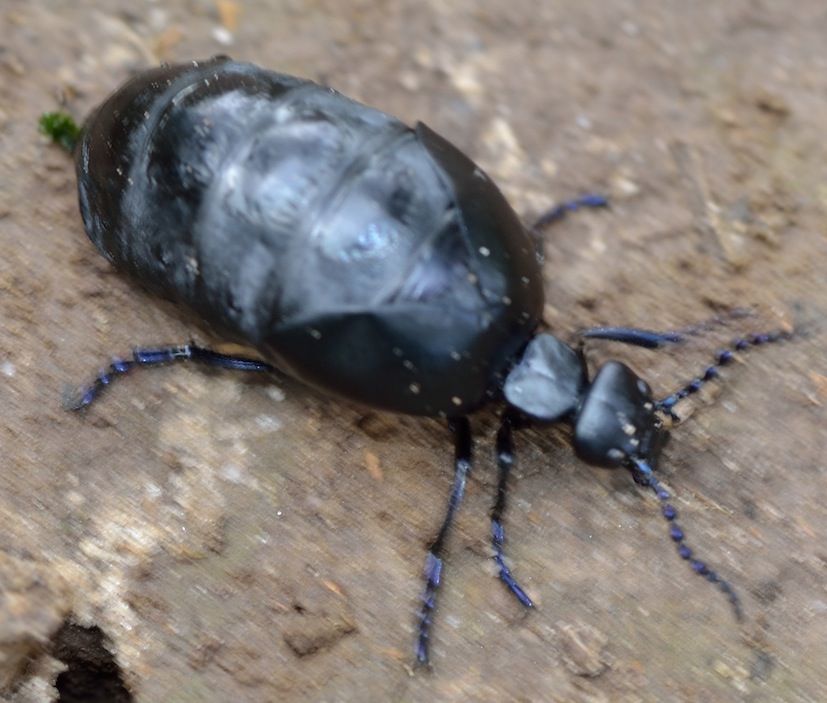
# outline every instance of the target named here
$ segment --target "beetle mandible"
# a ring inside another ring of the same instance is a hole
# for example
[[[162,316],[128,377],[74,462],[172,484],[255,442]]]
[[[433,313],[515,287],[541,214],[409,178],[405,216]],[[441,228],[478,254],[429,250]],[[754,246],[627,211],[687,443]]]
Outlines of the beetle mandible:
[[[134,76],[90,116],[75,148],[81,214],[89,237],[112,263],[158,294],[185,304],[219,332],[256,349],[267,362],[230,357],[190,344],[179,347],[135,350],[130,360],[115,360],[74,400],[73,407],[86,407],[113,378],[138,366],[187,359],[230,368],[263,371],[278,368],[313,386],[375,408],[407,414],[447,418],[455,434],[455,472],[445,520],[427,555],[425,590],[417,621],[416,660],[427,664],[433,611],[441,578],[446,538],[462,498],[471,462],[469,415],[489,401],[506,401],[497,443],[499,479],[492,519],[492,547],[500,577],[525,607],[534,604],[512,575],[503,552],[506,483],[513,461],[511,431],[529,422],[569,422],[576,454],[590,465],[626,469],[659,497],[680,556],[725,593],[739,617],[741,604],[731,585],[689,551],[666,492],[652,473],[665,433],[659,415],[672,414],[675,403],[718,375],[718,369],[733,359],[733,350],[723,350],[703,375],[657,403],[648,385],[623,363],[610,360],[590,381],[584,354],[548,333],[537,333],[545,297],[536,242],[491,180],[464,154],[421,122],[411,129],[392,117],[311,82],[219,57],[208,61],[162,66]],[[585,329],[580,335],[649,347],[680,341],[683,335],[620,327]],[[741,338],[732,344],[735,352],[790,336],[783,332]],[[551,219],[575,207],[605,204],[601,197],[588,197],[554,209]]]

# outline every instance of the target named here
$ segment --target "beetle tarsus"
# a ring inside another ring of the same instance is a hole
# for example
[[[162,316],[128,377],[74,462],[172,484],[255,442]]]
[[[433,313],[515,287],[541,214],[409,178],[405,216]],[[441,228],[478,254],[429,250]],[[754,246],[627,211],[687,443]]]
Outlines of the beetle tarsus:
[[[525,591],[514,578],[511,573],[510,567],[505,563],[505,556],[503,548],[504,536],[504,532],[502,524],[497,520],[492,520],[492,542],[494,549],[494,560],[498,567],[499,571],[499,577],[506,585],[510,591],[519,601],[524,606],[528,608],[533,608],[534,604]]]
[[[434,554],[432,548],[428,553],[424,575],[426,582],[426,587],[420,598],[421,606],[418,613],[416,653],[416,663],[421,666],[426,666],[430,665],[429,650],[429,645],[431,629],[433,623],[432,614],[435,609],[437,592],[440,584],[443,565],[443,560]]]
[[[125,359],[114,357],[108,366],[99,370],[97,376],[89,383],[79,389],[75,388],[67,388],[64,394],[64,407],[70,411],[76,411],[83,410],[92,404],[98,397],[103,390],[111,384],[113,380],[129,373],[138,365],[135,360]]]

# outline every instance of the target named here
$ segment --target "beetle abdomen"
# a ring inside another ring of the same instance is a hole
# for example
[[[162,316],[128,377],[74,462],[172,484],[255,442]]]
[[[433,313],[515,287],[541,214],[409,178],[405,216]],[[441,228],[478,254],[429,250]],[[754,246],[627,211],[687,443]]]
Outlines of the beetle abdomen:
[[[533,243],[496,187],[466,156],[422,124],[413,130],[392,117],[307,81],[221,58],[193,65],[162,67],[133,78],[102,105],[85,126],[77,157],[81,210],[89,237],[113,263],[158,293],[185,302],[209,324],[260,350],[268,359],[307,382],[370,405],[413,414],[463,414],[481,404],[498,385],[501,375],[536,326],[542,307],[542,285]]]

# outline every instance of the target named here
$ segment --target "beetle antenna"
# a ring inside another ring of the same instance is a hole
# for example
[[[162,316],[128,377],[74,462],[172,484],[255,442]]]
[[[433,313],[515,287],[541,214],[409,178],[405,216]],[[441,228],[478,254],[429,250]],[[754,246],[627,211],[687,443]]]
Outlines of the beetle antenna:
[[[676,522],[677,512],[673,505],[669,502],[670,494],[660,483],[647,462],[639,458],[631,457],[629,467],[635,482],[642,486],[650,487],[662,504],[662,514],[669,524],[670,537],[676,545],[679,556],[688,562],[695,573],[716,585],[727,597],[734,611],[737,620],[743,620],[743,612],[741,606],[740,599],[731,584],[720,576],[703,561],[694,557],[691,548],[686,544],[684,532]]]
[[[774,332],[753,334],[738,338],[731,342],[728,348],[722,349],[716,352],[713,363],[705,369],[703,373],[690,381],[677,391],[657,402],[655,407],[674,421],[679,421],[679,416],[673,411],[677,403],[687,397],[696,393],[708,382],[714,379],[720,378],[720,369],[728,365],[737,358],[737,353],[746,351],[752,348],[789,339],[795,334],[795,330],[780,330]]]
[[[512,436],[514,420],[511,413],[505,411],[496,439],[496,450],[499,474],[496,500],[491,512],[493,559],[499,570],[499,577],[524,607],[530,608],[534,606],[533,602],[513,577],[510,568],[507,564],[504,549],[505,534],[502,519],[506,506],[507,482],[514,460]]]
[[[422,604],[417,616],[417,634],[416,655],[417,665],[429,666],[429,644],[437,595],[441,580],[446,540],[453,525],[456,513],[462,501],[468,476],[471,469],[471,436],[470,425],[467,416],[449,420],[449,425],[455,435],[455,459],[453,483],[444,520],[437,536],[429,548],[424,571],[426,586],[420,598]]]
[[[257,360],[219,353],[196,345],[193,341],[183,345],[154,348],[137,348],[132,350],[131,358],[114,357],[107,367],[101,369],[92,381],[79,389],[68,389],[64,394],[64,407],[71,411],[83,410],[92,404],[99,396],[115,379],[126,375],[138,367],[155,367],[183,361],[190,361],[224,369],[263,372],[276,372],[276,368],[271,365]]]

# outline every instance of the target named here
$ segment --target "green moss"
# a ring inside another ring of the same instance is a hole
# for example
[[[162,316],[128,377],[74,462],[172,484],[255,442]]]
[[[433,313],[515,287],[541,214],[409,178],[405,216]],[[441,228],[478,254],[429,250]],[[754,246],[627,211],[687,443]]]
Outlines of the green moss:
[[[80,129],[72,117],[67,113],[63,111],[56,111],[42,114],[39,120],[39,130],[68,151],[72,151],[79,135]]]

